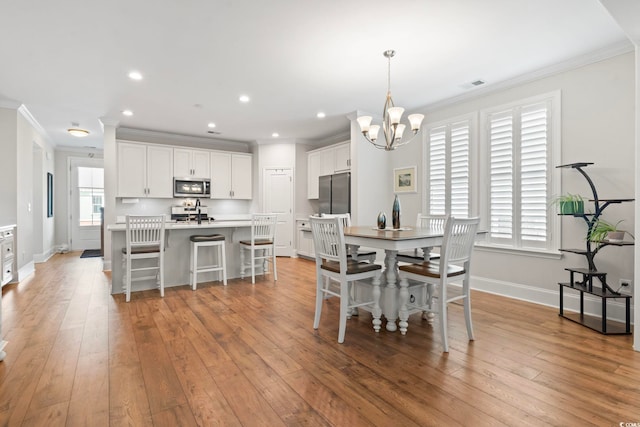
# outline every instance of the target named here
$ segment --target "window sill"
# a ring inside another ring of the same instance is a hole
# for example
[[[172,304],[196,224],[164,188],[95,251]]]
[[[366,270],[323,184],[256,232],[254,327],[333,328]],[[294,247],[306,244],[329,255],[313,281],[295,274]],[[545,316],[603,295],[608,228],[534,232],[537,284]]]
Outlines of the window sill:
[[[476,243],[474,247],[478,250],[482,251],[515,255],[530,256],[549,259],[561,259],[563,254],[556,250],[551,250],[531,248],[517,248],[494,245],[490,245],[486,243]]]

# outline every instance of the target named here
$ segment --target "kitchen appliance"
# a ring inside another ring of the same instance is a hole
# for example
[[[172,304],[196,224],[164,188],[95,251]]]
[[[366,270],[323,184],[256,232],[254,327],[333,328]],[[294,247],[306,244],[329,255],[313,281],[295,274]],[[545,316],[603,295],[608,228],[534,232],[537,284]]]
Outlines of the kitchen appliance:
[[[350,213],[350,201],[351,197],[350,186],[350,172],[321,176],[319,178],[319,212],[322,214],[337,214]]]
[[[210,183],[210,179],[198,178],[193,178],[189,177],[183,178],[174,177],[173,184],[173,192],[174,197],[204,197],[209,198],[211,193]]]
[[[214,218],[210,218],[208,212],[208,207],[200,205],[193,205],[189,204],[189,205],[172,206],[171,211],[171,220],[179,222],[183,222],[194,221],[199,223],[203,221],[210,221]]]

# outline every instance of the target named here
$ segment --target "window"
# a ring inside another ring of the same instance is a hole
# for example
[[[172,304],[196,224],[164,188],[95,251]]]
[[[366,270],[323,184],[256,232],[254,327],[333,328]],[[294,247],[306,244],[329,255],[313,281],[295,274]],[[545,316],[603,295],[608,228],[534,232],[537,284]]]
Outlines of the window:
[[[471,175],[472,169],[471,146],[475,115],[471,115],[448,122],[429,126],[426,133],[427,137],[425,153],[426,181],[425,189],[427,191],[425,212],[434,215],[450,214],[459,217],[469,217],[471,212]]]
[[[553,239],[555,226],[550,213],[548,200],[555,190],[552,186],[552,168],[555,147],[559,147],[558,137],[560,102],[559,93],[522,101],[518,103],[483,111],[481,115],[481,121],[486,130],[482,147],[486,158],[483,162],[485,173],[481,179],[485,184],[486,197],[481,198],[484,206],[482,210],[487,219],[485,223],[489,232],[488,241],[492,244],[515,248],[554,249],[558,245]]]
[[[78,184],[79,206],[79,226],[95,226],[100,224],[100,215],[101,209],[104,205],[104,175],[103,168],[78,167]]]

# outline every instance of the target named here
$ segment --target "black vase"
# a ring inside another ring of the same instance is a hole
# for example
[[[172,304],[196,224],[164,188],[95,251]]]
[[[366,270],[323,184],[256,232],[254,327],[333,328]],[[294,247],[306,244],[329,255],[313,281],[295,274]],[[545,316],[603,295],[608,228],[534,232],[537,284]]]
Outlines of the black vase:
[[[393,205],[392,214],[392,224],[394,229],[399,229],[400,227],[400,203],[397,195],[396,193]]]

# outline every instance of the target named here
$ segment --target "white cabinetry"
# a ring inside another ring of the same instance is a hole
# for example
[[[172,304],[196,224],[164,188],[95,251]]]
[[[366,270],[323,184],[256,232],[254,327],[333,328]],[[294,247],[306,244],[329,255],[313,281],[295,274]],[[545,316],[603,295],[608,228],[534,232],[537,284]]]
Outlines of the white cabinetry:
[[[1,280],[2,287],[3,286],[15,280],[17,276],[17,265],[15,255],[15,240],[14,236],[15,232],[15,225],[0,227],[0,268],[2,269]],[[0,362],[4,359],[6,355],[4,349],[7,343],[2,337],[2,305],[1,301],[2,297],[2,293],[0,290]]]
[[[211,199],[252,199],[252,155],[241,153],[211,152]]]
[[[312,233],[310,227],[310,222],[307,220],[296,220],[297,226],[297,255],[309,258],[315,258],[315,250],[313,242]]]
[[[307,195],[308,199],[317,199],[319,196],[319,177],[336,173],[349,171],[351,163],[350,156],[350,142],[342,143],[316,150],[309,151],[307,155],[307,171],[308,175],[307,186]]]
[[[117,197],[140,197],[173,198],[173,148],[164,146],[123,142],[119,142],[117,150],[118,154],[117,191]]]
[[[190,149],[184,148],[174,148],[174,157],[173,172],[175,177],[184,177],[207,178],[210,176],[210,152],[205,150]]]

